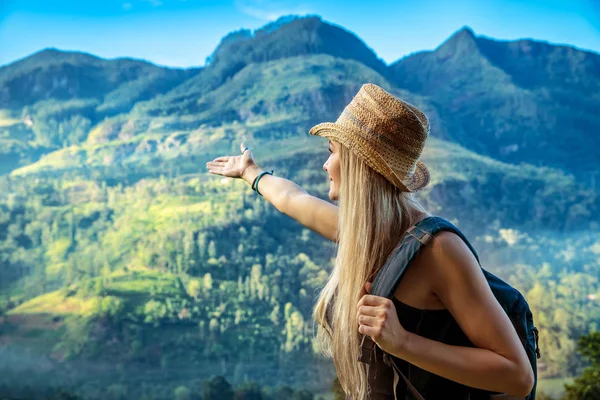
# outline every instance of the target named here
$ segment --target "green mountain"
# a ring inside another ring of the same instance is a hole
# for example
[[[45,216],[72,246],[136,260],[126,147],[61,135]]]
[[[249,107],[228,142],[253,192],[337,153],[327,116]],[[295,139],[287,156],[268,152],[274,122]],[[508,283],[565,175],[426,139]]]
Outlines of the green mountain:
[[[198,378],[221,373],[237,386],[249,381],[328,392],[333,376],[330,364],[315,356],[311,311],[316,294],[328,275],[336,248],[278,211],[240,181],[207,174],[203,163],[223,154],[238,154],[241,140],[250,145],[259,165],[295,182],[317,197],[326,198],[328,186],[322,167],[327,157],[326,142],[306,134],[315,123],[334,120],[364,82],[372,82],[424,109],[433,128],[422,158],[432,171],[432,185],[418,196],[430,211],[449,218],[465,231],[479,252],[486,268],[520,288],[534,310],[544,357],[539,367],[542,377],[565,377],[576,373],[583,364],[574,351],[576,339],[600,323],[599,257],[600,199],[594,184],[597,118],[581,114],[597,106],[598,54],[532,41],[503,42],[475,36],[468,28],[460,31],[434,51],[417,53],[386,67],[358,37],[317,17],[285,17],[254,32],[242,30],[224,37],[205,67],[185,70],[164,68],[133,59],[105,60],[81,53],[46,50],[0,69],[0,353],[0,397],[40,398],[47,387],[69,388],[83,398],[166,398],[199,387]]]
[[[186,70],[162,68],[140,60],[127,59],[105,60],[85,53],[60,51],[55,49],[47,49],[21,60],[0,68],[0,156],[0,173],[12,170],[15,166],[28,164],[38,159],[42,154],[85,141],[91,129],[105,118],[130,111],[137,102],[149,99],[168,90],[199,72],[199,68]]]
[[[0,99],[0,136],[6,149],[2,170],[6,172],[36,160],[40,154],[86,141],[110,140],[159,131],[191,131],[204,125],[215,126],[234,121],[245,123],[247,119],[260,115],[269,121],[271,108],[297,109],[304,117],[298,128],[306,131],[315,121],[334,120],[362,82],[375,80],[427,109],[432,120],[432,134],[488,156],[511,163],[527,162],[536,165],[562,168],[593,184],[597,166],[596,138],[585,133],[597,129],[600,122],[593,111],[598,108],[599,54],[529,40],[503,42],[475,36],[469,29],[462,29],[434,51],[416,53],[387,66],[355,35],[316,17],[298,18],[287,17],[254,32],[243,30],[225,36],[204,68],[177,70],[162,68],[137,60],[102,60],[89,55],[48,50],[1,68],[0,79],[3,89]],[[250,76],[264,65],[279,70],[291,85],[307,76],[323,81],[298,99],[297,90],[263,81],[256,85],[256,91],[273,93],[271,104],[259,94],[252,100],[245,91],[252,92]],[[327,64],[308,65],[306,61],[325,54],[336,60]],[[373,72],[350,72],[352,61]],[[223,101],[235,97],[235,105]]]
[[[112,60],[106,60],[89,54],[78,52],[66,52],[55,49],[46,49],[9,65],[0,68],[0,82],[3,88],[1,100],[2,108],[17,109],[45,100],[66,101],[76,99],[98,99],[102,104],[98,106],[98,112],[111,113],[128,111],[135,102],[147,99],[187,79],[201,70],[200,68],[186,70],[158,67],[145,61],[124,58]]]
[[[560,46],[529,40],[505,42],[475,36],[471,30],[463,28],[434,51],[413,54],[390,65],[395,83],[400,87],[427,97],[440,106],[441,119],[446,128],[448,139],[456,142],[467,148],[494,158],[512,163],[524,162],[563,168],[591,183],[590,173],[598,171],[599,137],[588,133],[598,131],[600,119],[595,111],[600,109],[600,55],[566,46]]]

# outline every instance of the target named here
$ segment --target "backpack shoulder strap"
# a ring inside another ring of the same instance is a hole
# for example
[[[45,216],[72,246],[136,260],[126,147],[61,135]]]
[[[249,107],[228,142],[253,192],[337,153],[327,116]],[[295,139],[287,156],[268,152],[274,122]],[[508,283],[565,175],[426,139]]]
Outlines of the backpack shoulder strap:
[[[394,295],[395,291],[412,259],[418,254],[422,247],[428,244],[439,231],[449,231],[458,235],[468,246],[478,261],[478,256],[471,244],[457,227],[445,219],[435,216],[431,216],[423,219],[413,226],[409,228],[377,274],[373,282],[369,294],[384,297],[391,299]],[[414,397],[420,400],[424,400],[418,391],[398,368],[388,354],[384,352],[384,363],[393,368],[394,376],[394,382],[393,386],[394,396],[396,400],[396,387],[401,376]],[[376,346],[369,336],[363,335],[358,361],[364,362],[368,373],[369,365],[373,359]]]
[[[370,290],[370,294],[388,298],[393,296],[398,285],[411,261],[419,252],[423,246],[427,245],[436,234],[441,231],[449,231],[458,235],[468,246],[479,262],[479,258],[473,247],[459,229],[445,219],[435,216],[431,216],[423,219],[413,226],[409,228],[396,247],[392,252],[378,273],[373,282]]]
[[[448,231],[453,233],[459,236],[465,243],[469,248],[479,263],[479,258],[477,253],[469,241],[464,235],[457,227],[447,220],[437,216],[433,216],[422,220],[417,224],[416,223],[415,228],[419,229],[428,233],[432,236],[436,234],[441,231]]]

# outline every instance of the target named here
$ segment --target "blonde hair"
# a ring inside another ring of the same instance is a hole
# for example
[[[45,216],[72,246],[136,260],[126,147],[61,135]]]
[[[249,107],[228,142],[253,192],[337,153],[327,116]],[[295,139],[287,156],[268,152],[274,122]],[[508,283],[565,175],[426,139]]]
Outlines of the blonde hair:
[[[365,283],[372,280],[400,239],[402,234],[412,225],[417,222],[418,214],[428,214],[410,193],[401,191],[350,151],[344,145],[340,145],[340,180],[337,254],[333,270],[318,298],[313,313],[314,320],[318,323],[316,338],[317,344],[323,355],[333,359],[338,378],[344,392],[353,399],[368,399],[368,381],[365,365],[358,360],[361,335],[358,331],[357,312],[357,305],[363,293]],[[328,315],[333,326],[328,324]]]

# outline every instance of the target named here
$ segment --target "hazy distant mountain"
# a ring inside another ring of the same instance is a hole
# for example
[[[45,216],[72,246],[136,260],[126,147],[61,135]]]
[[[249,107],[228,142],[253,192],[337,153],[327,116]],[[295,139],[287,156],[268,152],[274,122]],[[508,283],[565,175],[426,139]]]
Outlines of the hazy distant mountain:
[[[432,135],[452,141],[478,153],[511,163],[528,163],[558,167],[582,177],[589,184],[597,168],[599,136],[589,134],[600,129],[600,118],[594,111],[600,108],[600,55],[571,48],[527,40],[505,42],[475,36],[467,27],[460,30],[434,51],[416,53],[387,66],[354,34],[314,17],[284,17],[254,32],[242,30],[226,35],[212,54],[206,67],[186,70],[158,67],[143,61],[127,59],[105,60],[83,53],[46,50],[0,68],[0,137],[4,161],[0,166],[0,173],[34,162],[40,155],[66,146],[129,139],[141,134],[156,133],[167,134],[175,130],[189,133],[199,128],[260,119],[264,122],[262,136],[286,130],[304,134],[315,122],[335,119],[363,82],[374,82],[425,109],[432,120]]]
[[[387,67],[363,41],[353,34],[339,27],[324,22],[318,17],[295,18],[283,17],[279,20],[267,25],[253,33],[248,30],[240,30],[224,37],[209,59],[209,65],[199,74],[155,101],[140,105],[139,109],[151,115],[167,115],[173,113],[193,113],[204,110],[195,103],[199,98],[223,84],[249,65],[286,59],[286,58],[325,54],[345,60],[354,60],[383,75],[388,73]],[[325,75],[327,70],[305,73]]]
[[[89,54],[77,52],[67,52],[54,49],[46,49],[9,65],[0,68],[0,108],[17,109],[24,106],[30,106],[40,101],[52,99],[59,101],[78,99],[98,99],[97,112],[107,114],[128,111],[132,104],[138,101],[147,99],[174,86],[198,72],[201,69],[174,69],[159,67],[144,61],[124,58],[111,60],[106,60]]]
[[[577,370],[576,339],[600,322],[600,309],[588,294],[597,292],[600,210],[600,195],[591,184],[598,169],[600,68],[597,54],[534,41],[502,42],[475,36],[468,28],[459,31],[434,51],[417,53],[386,66],[358,37],[317,17],[285,17],[253,33],[244,29],[225,36],[203,68],[170,69],[131,59],[104,60],[84,53],[45,50],[0,69],[0,332],[0,390],[15,389],[11,398],[47,398],[32,393],[33,388],[68,383],[81,390],[82,398],[169,398],[199,387],[196,378],[219,373],[238,384],[253,379],[265,383],[331,388],[329,380],[313,359],[311,311],[316,293],[326,280],[336,247],[280,212],[238,180],[210,176],[203,163],[220,155],[239,154],[240,140],[249,144],[259,165],[299,184],[312,194],[324,197],[330,186],[322,167],[327,157],[326,141],[306,134],[318,122],[335,120],[363,83],[372,82],[425,110],[433,128],[422,158],[431,170],[431,185],[417,195],[429,211],[453,220],[473,241],[487,269],[519,286],[537,313],[545,376],[573,376]]]
[[[597,111],[600,107],[600,55],[567,47],[529,40],[507,42],[475,37],[471,30],[463,28],[434,51],[417,53],[392,64],[393,80],[398,86],[427,97],[438,105],[450,139],[472,150],[512,163],[527,162],[539,165],[550,165],[564,168],[581,176],[598,168],[600,136],[592,134],[600,129],[600,118]]]
[[[92,128],[105,118],[129,111],[137,102],[148,99],[168,90],[197,73],[201,69],[174,69],[158,67],[145,61],[129,59],[106,60],[85,53],[60,51],[55,49],[47,49],[21,60],[0,68],[0,174],[20,165],[31,163],[44,153],[84,141]]]

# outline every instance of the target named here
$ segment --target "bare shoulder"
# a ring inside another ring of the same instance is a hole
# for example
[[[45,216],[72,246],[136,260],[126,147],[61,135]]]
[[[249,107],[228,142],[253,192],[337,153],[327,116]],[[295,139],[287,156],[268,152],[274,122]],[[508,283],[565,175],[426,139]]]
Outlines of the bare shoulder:
[[[481,285],[485,283],[483,274],[476,260],[466,243],[457,234],[447,231],[437,233],[429,243],[421,248],[418,254],[407,269],[395,292],[395,297],[399,300],[416,308],[425,309],[439,309],[448,308],[448,305],[443,302],[442,297],[449,291],[460,290],[465,284],[472,285]]]
[[[448,284],[448,279],[460,276],[466,277],[481,273],[479,265],[475,257],[468,246],[459,236],[452,232],[442,231],[434,236],[433,240],[423,249],[423,257],[433,275],[434,279],[439,281],[444,284]]]
[[[422,251],[428,255],[429,260],[434,260],[441,261],[447,257],[456,257],[476,260],[468,246],[457,234],[447,231],[443,231],[436,234],[428,245],[424,247]]]

